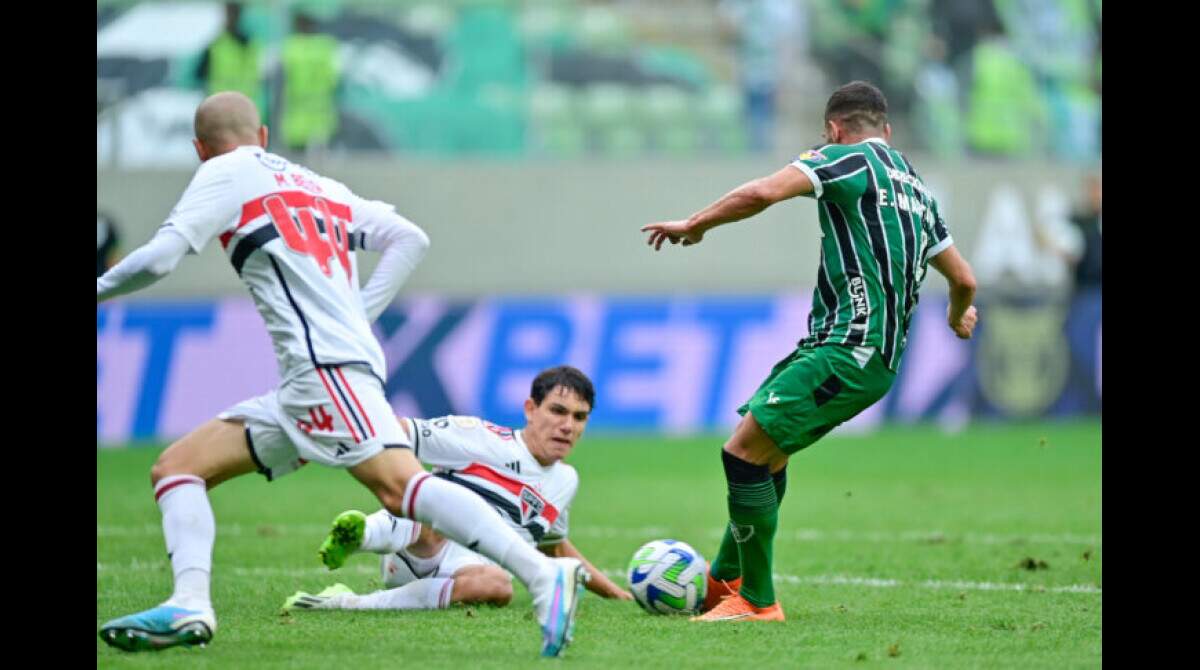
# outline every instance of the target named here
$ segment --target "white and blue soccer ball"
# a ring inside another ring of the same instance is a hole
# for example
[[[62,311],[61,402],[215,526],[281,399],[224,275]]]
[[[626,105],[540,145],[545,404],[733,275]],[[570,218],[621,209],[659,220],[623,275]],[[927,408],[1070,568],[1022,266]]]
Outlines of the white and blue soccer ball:
[[[629,564],[627,576],[630,590],[641,607],[651,614],[688,614],[698,612],[706,593],[706,575],[708,566],[704,558],[688,544],[677,540],[666,539],[652,541],[644,545],[635,552]]]

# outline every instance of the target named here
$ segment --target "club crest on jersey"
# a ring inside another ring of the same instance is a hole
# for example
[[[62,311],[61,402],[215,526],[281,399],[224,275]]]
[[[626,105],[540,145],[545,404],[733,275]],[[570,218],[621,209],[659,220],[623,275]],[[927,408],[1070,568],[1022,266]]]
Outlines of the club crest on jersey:
[[[820,161],[824,161],[828,160],[826,156],[819,151],[814,149],[811,149],[801,153],[797,160],[807,161],[811,161],[815,160]]]
[[[533,490],[528,487],[522,487],[520,494],[521,525],[524,525],[541,514],[545,507],[545,502]]]

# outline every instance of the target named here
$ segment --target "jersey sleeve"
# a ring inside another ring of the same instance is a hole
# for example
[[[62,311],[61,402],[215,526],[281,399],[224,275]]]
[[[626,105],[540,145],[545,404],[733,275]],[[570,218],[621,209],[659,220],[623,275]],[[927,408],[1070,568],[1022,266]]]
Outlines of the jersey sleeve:
[[[352,207],[353,222],[350,234],[359,249],[381,253],[380,260],[371,276],[360,292],[369,321],[374,321],[392,301],[424,256],[430,245],[429,237],[417,226],[396,212],[392,205],[379,201],[371,201],[355,198]]]
[[[449,469],[464,468],[480,458],[475,454],[488,438],[489,433],[480,419],[476,417],[452,415],[430,419],[404,419],[410,422],[414,430],[413,440],[414,452],[417,458],[423,463],[430,466]]]
[[[953,244],[953,240],[949,232],[936,201],[934,199],[927,209],[926,214],[922,221],[922,226],[928,241],[928,250],[926,254],[927,260],[934,257]]]
[[[381,251],[377,240],[379,231],[384,230],[396,220],[405,220],[395,211],[395,207],[391,204],[376,200],[368,200],[354,196],[351,200],[351,204],[353,219],[351,235],[356,235],[359,248],[370,251]]]
[[[560,511],[558,516],[539,542],[539,546],[557,545],[567,538],[569,527],[569,509],[578,488],[578,475],[574,468],[564,465],[568,480],[562,498],[556,503]]]
[[[868,176],[867,158],[862,151],[851,146],[827,145],[819,148],[805,151],[789,164],[805,174],[813,184],[814,190],[811,196],[819,200],[827,200],[839,203],[853,201],[862,195],[866,187]]]
[[[240,207],[235,190],[231,161],[218,157],[207,161],[200,166],[189,185],[163,225],[176,231],[187,241],[192,252],[199,254],[212,238],[235,223]]]

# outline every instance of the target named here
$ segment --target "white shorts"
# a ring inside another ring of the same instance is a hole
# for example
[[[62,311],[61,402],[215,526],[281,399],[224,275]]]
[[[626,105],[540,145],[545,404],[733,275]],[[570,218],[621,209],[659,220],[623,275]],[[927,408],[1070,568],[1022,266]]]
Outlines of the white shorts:
[[[381,569],[385,588],[395,588],[419,579],[451,577],[457,572],[465,567],[495,565],[491,560],[452,541],[447,540],[441,551],[437,555],[427,558],[416,557],[404,550],[382,556]]]
[[[242,402],[217,415],[221,419],[239,419],[244,421],[251,455],[262,474],[270,481],[292,472],[310,461],[341,468],[353,467],[376,455],[386,448],[411,447],[411,439],[406,435],[385,396],[382,383],[363,366],[348,365],[311,370],[269,393]]]

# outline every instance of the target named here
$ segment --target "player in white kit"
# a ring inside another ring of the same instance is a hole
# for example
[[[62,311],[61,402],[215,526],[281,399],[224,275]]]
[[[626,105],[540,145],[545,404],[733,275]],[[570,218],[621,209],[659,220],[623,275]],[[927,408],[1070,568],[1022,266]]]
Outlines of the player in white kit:
[[[475,417],[451,416],[434,419],[401,419],[401,424],[414,438],[414,450],[421,463],[432,467],[435,475],[474,490],[527,541],[549,555],[575,557],[582,561],[591,577],[586,588],[606,598],[633,599],[631,595],[593,567],[568,539],[568,511],[579,484],[577,470],[563,462],[583,433],[594,402],[594,388],[584,373],[566,365],[544,370],[532,381],[530,395],[524,404],[526,427],[515,431]],[[358,596],[339,583],[317,594],[297,592],[284,603],[284,611],[304,609],[439,609],[456,602],[507,605],[513,593],[509,574],[484,557],[445,538],[420,523],[397,517],[382,509],[369,516],[352,509],[339,515],[319,552],[324,563],[331,569],[341,568],[349,554],[360,552],[380,553],[385,590]]]
[[[252,102],[241,93],[225,92],[208,97],[196,110],[194,143],[201,164],[184,194],[156,235],[97,280],[98,302],[147,286],[170,272],[187,252],[199,253],[213,237],[219,239],[235,271],[246,284],[273,340],[281,381],[274,392],[238,404],[171,445],[152,466],[151,477],[175,580],[173,595],[159,606],[105,623],[98,634],[106,643],[130,652],[209,642],[217,628],[209,589],[215,525],[207,490],[229,479],[258,470],[272,480],[308,461],[346,469],[372,492],[390,513],[420,522],[476,550],[513,572],[530,590],[543,636],[542,655],[557,656],[571,640],[577,601],[588,575],[578,559],[549,559],[530,546],[475,493],[452,482],[428,475],[414,456],[415,441],[404,432],[384,396],[385,359],[370,327],[426,252],[428,236],[384,202],[362,200],[343,185],[266,151],[267,133]],[[360,290],[356,256],[358,249],[381,253],[378,267]]]

